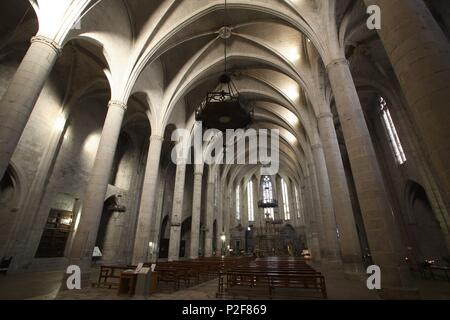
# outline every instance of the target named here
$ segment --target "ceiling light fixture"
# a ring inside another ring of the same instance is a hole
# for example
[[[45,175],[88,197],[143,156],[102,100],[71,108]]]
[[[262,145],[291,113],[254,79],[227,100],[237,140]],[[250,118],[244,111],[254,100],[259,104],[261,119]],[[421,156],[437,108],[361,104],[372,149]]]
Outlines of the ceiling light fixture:
[[[231,28],[227,26],[228,12],[227,1],[225,0],[225,17],[224,26],[219,30],[219,35],[224,41],[224,71],[219,79],[219,83],[215,90],[207,93],[206,98],[196,111],[196,121],[201,121],[203,126],[209,129],[215,129],[224,132],[228,129],[236,130],[248,127],[252,121],[253,115],[253,111],[249,111],[249,108],[245,104],[244,100],[239,95],[239,93],[232,79],[232,74],[228,71],[227,60],[227,44],[228,40],[231,36],[232,32]]]

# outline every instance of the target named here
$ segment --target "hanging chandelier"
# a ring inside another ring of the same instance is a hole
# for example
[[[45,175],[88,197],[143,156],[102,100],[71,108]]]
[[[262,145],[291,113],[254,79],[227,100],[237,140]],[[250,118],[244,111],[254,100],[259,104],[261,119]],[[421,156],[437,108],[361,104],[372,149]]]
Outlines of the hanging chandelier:
[[[240,96],[238,91],[232,79],[232,74],[227,69],[227,41],[231,36],[231,29],[225,26],[220,29],[219,34],[224,41],[224,71],[219,79],[219,83],[215,90],[207,93],[206,98],[195,113],[196,121],[201,121],[203,126],[209,129],[215,129],[224,132],[228,129],[240,129],[248,127],[252,121],[253,113],[248,110],[244,101]],[[227,4],[225,0],[225,16],[228,17]]]

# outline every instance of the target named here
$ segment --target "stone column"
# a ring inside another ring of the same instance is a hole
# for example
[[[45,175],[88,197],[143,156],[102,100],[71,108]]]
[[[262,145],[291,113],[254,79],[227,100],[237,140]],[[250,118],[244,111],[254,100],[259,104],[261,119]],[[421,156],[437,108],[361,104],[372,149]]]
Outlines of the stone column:
[[[306,193],[305,202],[306,206],[304,214],[306,227],[309,227],[309,233],[310,237],[308,245],[309,249],[311,252],[311,257],[314,262],[320,262],[322,258],[322,253],[321,246],[323,244],[320,238],[319,227],[316,221],[320,221],[320,215],[318,214],[321,208],[315,208],[313,192],[314,192],[311,180],[311,175],[305,177],[305,186],[301,189]]]
[[[57,43],[43,36],[36,36],[31,39],[31,45],[15,74],[7,90],[0,101],[0,181],[6,171],[12,156],[24,130],[33,109],[55,63],[62,49]]]
[[[355,220],[347,182],[334,124],[332,112],[320,114],[318,118],[319,133],[323,146],[334,208],[337,223],[339,231],[339,241],[344,268],[346,272],[362,272],[362,260]]]
[[[288,198],[290,214],[290,218],[289,223],[294,227],[298,227],[299,225],[297,217],[297,206],[295,197],[295,193],[294,186],[290,179],[289,178],[286,182],[287,186]]]
[[[336,263],[341,262],[339,244],[337,236],[337,228],[333,204],[327,169],[322,145],[316,144],[312,146],[313,155],[316,169],[318,187],[320,194],[320,200],[322,215],[323,226],[322,230],[324,233],[326,242],[323,246],[325,253],[325,257],[329,262]]]
[[[151,261],[156,262],[159,256],[160,242],[161,224],[166,188],[165,189],[166,181],[166,177],[160,176],[165,173],[161,172],[158,174],[159,186],[156,191],[155,210],[155,214],[152,215],[152,222],[150,234],[150,242],[153,242],[153,246],[151,252]]]
[[[407,292],[397,289],[406,285],[409,277],[406,269],[406,265],[402,266],[402,260],[399,255],[400,247],[395,219],[390,206],[383,181],[362,109],[349,67],[348,62],[344,59],[337,59],[328,64],[327,68],[331,85],[333,90],[347,148],[358,196],[370,248],[374,263],[381,267],[382,273],[382,292],[386,298],[399,296]]]
[[[200,230],[200,217],[201,213],[202,191],[203,167],[203,165],[196,165],[195,168],[194,177],[193,196],[191,226],[190,254],[190,259],[197,259],[198,257],[199,246]]]
[[[75,198],[75,199],[72,211],[73,212],[73,216],[72,220],[73,222],[71,225],[66,246],[64,253],[65,258],[66,257],[70,255],[72,244],[74,237],[75,221],[77,221],[77,218],[80,213],[80,208],[81,202],[79,198]]]
[[[207,186],[206,215],[206,220],[205,243],[205,257],[212,257],[213,232],[214,210],[214,183],[209,181],[208,182]]]
[[[222,251],[222,244],[221,235],[225,234],[226,238],[224,246],[226,247],[226,244],[229,240],[230,242],[229,229],[231,215],[230,208],[232,205],[232,201],[233,197],[231,195],[229,190],[223,185],[219,186],[221,193],[219,204],[217,211],[217,215],[216,219],[217,223],[217,233],[216,242],[217,246],[216,250],[219,255]]]
[[[127,106],[119,101],[110,101],[108,110],[95,160],[86,189],[83,201],[82,210],[78,227],[76,231],[70,255],[70,264],[74,264],[80,266],[83,274],[89,275],[92,256],[98,231],[107,189],[119,136],[121,130],[122,122]]]
[[[176,172],[174,191],[172,212],[170,222],[170,231],[168,261],[175,261],[179,260],[180,245],[181,235],[181,228],[183,208],[186,167],[185,161],[179,158],[178,161]]]
[[[274,219],[277,220],[285,220],[284,217],[284,209],[283,205],[284,203],[282,193],[281,182],[281,178],[278,176],[274,176],[274,186],[273,186],[276,193],[278,203],[278,207],[274,209]]]
[[[311,207],[312,211],[311,211],[310,215],[315,223],[319,242],[320,256],[324,258],[326,254],[325,249],[327,241],[325,236],[323,220],[322,213],[320,196],[318,187],[316,170],[313,163],[308,163],[308,171],[309,175],[307,178],[308,190],[310,190]]]
[[[141,198],[133,253],[133,263],[148,262],[150,259],[155,259],[151,254],[151,250],[150,246],[152,223],[154,223],[155,217],[154,218],[155,201],[157,189],[161,151],[163,141],[163,137],[156,135],[152,135],[150,138],[147,160]]]
[[[307,210],[306,198],[305,193],[306,195],[305,187],[306,189],[305,185],[302,184],[301,186],[297,186],[297,188],[299,199],[299,213],[298,222],[300,226],[305,225],[305,213]]]
[[[378,33],[398,79],[414,122],[418,129],[426,155],[431,162],[437,182],[446,195],[442,197],[446,203],[447,210],[450,210],[450,147],[450,132],[449,128],[450,118],[449,106],[450,94],[450,43],[423,0],[364,0],[367,5],[377,5],[381,8],[382,16],[382,25]]]

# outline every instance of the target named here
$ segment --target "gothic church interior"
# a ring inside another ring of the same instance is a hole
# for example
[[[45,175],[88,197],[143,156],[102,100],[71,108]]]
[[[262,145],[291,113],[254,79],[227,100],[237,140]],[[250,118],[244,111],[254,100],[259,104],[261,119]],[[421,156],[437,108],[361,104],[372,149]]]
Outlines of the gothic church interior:
[[[238,297],[309,299],[450,299],[450,112],[450,3],[446,0],[13,0],[0,3],[0,299],[127,299],[138,295],[139,285],[121,294],[122,284],[143,281],[147,299],[220,299]],[[277,132],[277,147],[263,145],[250,137],[223,139],[225,134],[206,137],[206,132],[216,124],[255,132]],[[266,165],[258,161],[237,162],[262,153],[277,155],[277,172],[262,174]],[[82,289],[67,289],[68,266],[78,267]],[[369,266],[377,266],[381,274],[381,287],[368,288]],[[381,28],[370,28],[370,7],[380,9]],[[176,132],[187,132],[188,148],[177,150]],[[216,159],[210,163],[190,161],[196,153]],[[218,159],[231,149],[236,150],[225,162]],[[145,267],[146,277],[129,270]],[[200,152],[195,147],[195,136],[200,136]]]

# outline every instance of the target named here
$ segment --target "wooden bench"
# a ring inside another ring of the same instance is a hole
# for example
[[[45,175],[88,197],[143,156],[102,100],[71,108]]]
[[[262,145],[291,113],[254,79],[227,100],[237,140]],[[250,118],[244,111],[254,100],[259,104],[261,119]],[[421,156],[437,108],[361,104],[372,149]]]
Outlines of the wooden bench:
[[[174,290],[179,289],[182,282],[187,286],[200,283],[203,280],[207,280],[218,277],[222,271],[248,262],[252,260],[247,258],[228,257],[224,258],[220,257],[213,257],[209,258],[204,258],[189,260],[166,262],[157,262],[155,270],[160,274],[158,282],[174,283]]]
[[[302,260],[289,259],[289,260],[270,258],[272,259],[257,260],[253,262],[226,270],[221,272],[219,279],[217,297],[224,297],[228,295],[234,296],[238,295],[247,296],[253,295],[260,296],[264,296],[270,299],[275,298],[275,292],[279,289],[294,289],[297,296],[301,296],[307,298],[316,298],[327,299],[327,295],[325,279],[321,273],[316,271],[308,265]]]
[[[324,277],[319,273],[302,274],[294,273],[272,272],[259,272],[225,271],[219,279],[219,287],[217,297],[223,297],[227,295],[235,296],[239,294],[239,290],[233,293],[232,289],[236,287],[263,289],[263,291],[259,290],[245,291],[245,295],[251,295],[252,293],[256,296],[265,296],[270,299],[274,298],[276,288],[295,289],[302,289],[302,292],[295,290],[296,293],[303,297],[320,298],[327,299],[327,292]]]
[[[429,267],[431,276],[433,279],[436,279],[436,274],[434,273],[444,273],[447,281],[450,282],[450,278],[449,275],[450,271],[450,267],[434,265],[432,265]]]

